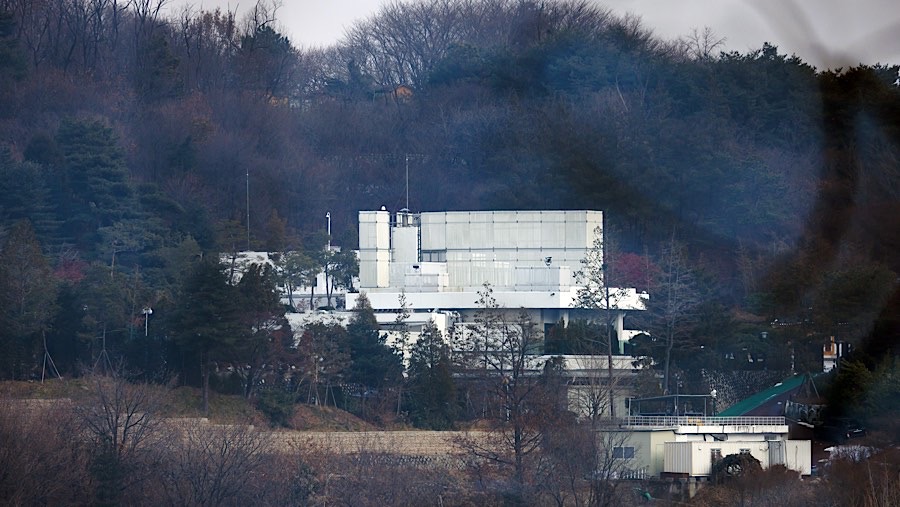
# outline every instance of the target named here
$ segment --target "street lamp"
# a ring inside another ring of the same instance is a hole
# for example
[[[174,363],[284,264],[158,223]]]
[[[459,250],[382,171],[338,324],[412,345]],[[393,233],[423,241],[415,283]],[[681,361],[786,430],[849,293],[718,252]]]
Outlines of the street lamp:
[[[327,250],[330,251],[331,249],[331,217],[330,212],[326,212],[327,228],[327,239],[328,243]]]
[[[144,307],[142,310],[142,314],[144,315],[145,319],[145,337],[149,336],[148,335],[148,325],[149,317],[153,312],[153,310],[149,307]]]

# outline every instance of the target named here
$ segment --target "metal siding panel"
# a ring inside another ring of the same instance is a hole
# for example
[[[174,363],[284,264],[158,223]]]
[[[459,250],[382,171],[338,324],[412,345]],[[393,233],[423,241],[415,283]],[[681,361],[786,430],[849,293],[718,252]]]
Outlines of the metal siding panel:
[[[444,250],[447,248],[446,243],[446,215],[443,213],[423,213],[421,216],[422,242],[422,250]]]
[[[692,471],[692,450],[690,442],[664,442],[664,472],[669,473],[685,473],[690,474]]]
[[[402,227],[393,229],[393,262],[418,262],[418,228],[414,227]]]

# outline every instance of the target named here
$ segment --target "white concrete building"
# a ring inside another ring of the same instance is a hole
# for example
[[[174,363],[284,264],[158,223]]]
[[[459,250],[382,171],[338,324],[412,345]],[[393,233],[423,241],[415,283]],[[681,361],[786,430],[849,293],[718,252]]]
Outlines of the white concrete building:
[[[625,467],[633,476],[646,477],[665,475],[684,477],[709,477],[714,462],[730,454],[748,453],[758,460],[763,468],[779,464],[804,475],[811,474],[811,442],[807,440],[788,440],[788,426],[784,417],[702,417],[680,416],[633,416],[621,420],[618,427],[604,432],[622,436],[614,439],[623,449],[615,454],[617,458],[629,460]]]
[[[389,325],[395,321],[400,307],[400,296],[404,293],[411,316],[405,322],[415,335],[428,320],[434,320],[444,334],[452,326],[472,322],[478,307],[479,293],[487,282],[491,287],[498,306],[517,312],[526,311],[531,320],[547,328],[561,320],[567,322],[573,313],[578,290],[575,275],[598,234],[602,235],[603,217],[600,211],[498,211],[426,212],[415,214],[403,209],[394,215],[383,209],[379,211],[360,211],[359,216],[359,291],[366,294],[381,324]],[[620,345],[637,333],[625,329],[625,317],[628,311],[643,310],[646,294],[638,294],[635,289],[616,289],[618,314],[615,323]],[[347,308],[353,308],[358,295],[347,294]]]

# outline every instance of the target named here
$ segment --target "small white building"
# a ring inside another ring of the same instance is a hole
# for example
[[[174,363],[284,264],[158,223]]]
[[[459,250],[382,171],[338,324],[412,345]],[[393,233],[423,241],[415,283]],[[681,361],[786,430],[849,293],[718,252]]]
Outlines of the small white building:
[[[631,475],[648,476],[672,475],[686,477],[708,477],[715,462],[730,454],[748,453],[758,460],[763,468],[779,464],[804,475],[811,474],[811,442],[807,440],[788,440],[788,426],[784,417],[708,417],[674,416],[633,416],[621,420],[617,428],[604,431],[620,436],[609,440],[621,443],[622,450],[613,453],[617,458],[631,460],[624,468],[637,473]]]

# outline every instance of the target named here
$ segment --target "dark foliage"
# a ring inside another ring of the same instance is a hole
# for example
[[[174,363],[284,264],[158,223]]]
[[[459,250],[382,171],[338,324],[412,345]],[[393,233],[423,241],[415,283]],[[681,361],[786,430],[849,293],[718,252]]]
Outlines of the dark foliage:
[[[392,4],[354,26],[334,48],[300,50],[276,29],[273,12],[264,6],[244,23],[227,11],[188,11],[168,21],[147,2],[75,2],[94,14],[81,16],[62,0],[4,2],[0,14],[0,235],[6,236],[18,220],[30,219],[36,239],[62,287],[45,333],[65,372],[95,361],[102,336],[113,353],[148,366],[181,371],[186,382],[199,382],[193,365],[214,350],[185,339],[186,309],[201,302],[178,290],[198,257],[245,248],[281,248],[322,232],[325,212],[331,212],[333,241],[348,251],[357,243],[355,218],[357,210],[405,207],[404,177],[409,168],[409,207],[417,211],[475,209],[603,209],[625,257],[631,284],[649,289],[673,232],[705,287],[699,321],[670,350],[671,368],[690,369],[701,361],[728,368],[750,368],[731,359],[738,352],[777,360],[796,350],[799,366],[815,367],[821,345],[832,336],[853,344],[870,372],[884,355],[897,352],[898,299],[896,276],[900,269],[900,92],[896,86],[897,64],[819,70],[769,44],[743,53],[694,52],[679,42],[660,40],[633,18],[620,18],[588,2],[424,2]],[[350,337],[353,368],[346,380],[372,388],[398,382],[397,361],[382,353],[377,335],[360,327]],[[2,356],[37,363],[33,342],[15,345],[4,336]],[[147,340],[139,342],[142,308],[155,308]],[[573,351],[570,339],[557,337],[550,351]],[[799,323],[790,330],[767,326],[774,320]],[[24,362],[0,376],[23,376]],[[337,285],[353,272],[335,273]]]

